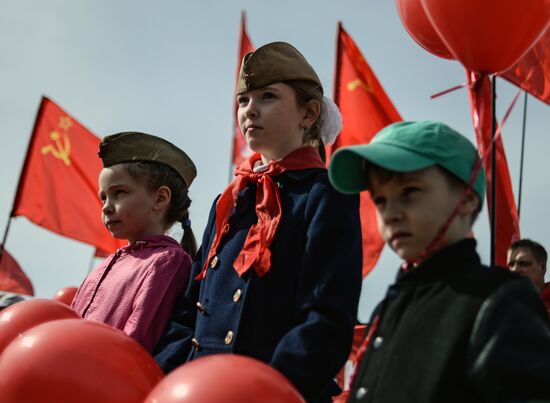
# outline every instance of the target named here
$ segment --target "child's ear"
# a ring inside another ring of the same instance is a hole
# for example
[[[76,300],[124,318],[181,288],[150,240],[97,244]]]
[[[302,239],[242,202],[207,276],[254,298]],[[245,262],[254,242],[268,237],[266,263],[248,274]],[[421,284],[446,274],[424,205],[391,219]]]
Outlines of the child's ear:
[[[301,123],[302,128],[308,128],[312,126],[318,118],[320,114],[321,110],[321,105],[319,101],[315,100],[310,100],[307,105],[305,109],[305,113]]]
[[[161,186],[161,187],[157,189],[156,193],[155,208],[159,210],[164,208],[164,207],[168,206],[171,200],[171,189],[167,186]]]
[[[471,216],[478,208],[480,204],[480,201],[476,194],[471,191],[470,191],[467,195],[465,200],[460,207],[459,212],[462,215]]]

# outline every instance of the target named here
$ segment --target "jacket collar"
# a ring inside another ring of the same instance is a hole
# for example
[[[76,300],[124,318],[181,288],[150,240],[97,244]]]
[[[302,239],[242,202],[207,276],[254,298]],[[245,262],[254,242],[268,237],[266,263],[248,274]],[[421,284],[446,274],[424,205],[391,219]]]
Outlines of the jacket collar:
[[[164,247],[169,246],[180,245],[177,241],[169,236],[165,235],[157,235],[155,236],[145,237],[144,239],[131,243],[119,249],[120,253],[124,254],[129,253],[148,248]]]
[[[300,181],[306,180],[313,176],[317,175],[321,172],[326,172],[326,168],[310,168],[308,169],[301,170],[295,171],[288,171],[283,174],[291,180]]]
[[[452,244],[437,251],[429,257],[422,263],[419,266],[405,270],[402,267],[397,274],[397,280],[401,283],[422,283],[440,280],[442,276],[450,275],[458,270],[462,270],[466,267],[472,267],[481,265],[479,256],[476,251],[476,245],[477,243],[475,239],[463,239]]]

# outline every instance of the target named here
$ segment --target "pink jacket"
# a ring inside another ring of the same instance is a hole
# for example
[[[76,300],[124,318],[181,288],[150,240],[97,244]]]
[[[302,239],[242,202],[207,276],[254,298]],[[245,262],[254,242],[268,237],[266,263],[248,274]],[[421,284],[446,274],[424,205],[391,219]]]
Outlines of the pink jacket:
[[[86,319],[105,323],[123,331],[143,345],[148,351],[152,351],[172,312],[177,296],[186,289],[189,279],[192,260],[175,239],[162,235],[146,238],[121,248],[107,258],[92,272],[87,277],[77,292],[71,307]]]

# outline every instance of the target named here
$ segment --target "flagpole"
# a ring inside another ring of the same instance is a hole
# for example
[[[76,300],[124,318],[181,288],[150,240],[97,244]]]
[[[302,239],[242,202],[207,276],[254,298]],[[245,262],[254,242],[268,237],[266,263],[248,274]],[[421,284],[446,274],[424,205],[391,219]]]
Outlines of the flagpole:
[[[43,111],[45,103],[47,98],[43,96],[39,107],[37,113],[30,140],[28,144],[22,169],[20,174],[17,188],[12,205],[12,209],[10,214],[8,220],[0,247],[0,261],[1,261],[3,254],[5,242],[6,242],[10,227],[12,218],[14,217],[15,208],[18,204],[21,194],[22,186],[21,182],[21,178],[25,176],[27,169],[30,152],[32,148],[35,137],[35,133],[37,128],[37,122]]]
[[[496,131],[496,75],[492,75],[492,116],[491,129],[492,133],[491,158],[491,207],[490,205],[491,212],[490,217],[491,229],[490,236],[491,240],[490,253],[490,261],[491,267],[495,267],[496,257],[496,143],[494,139]]]
[[[335,104],[339,106],[340,100],[339,88],[340,82],[341,59],[342,47],[340,41],[340,35],[343,28],[342,22],[338,21],[337,29],[336,48],[336,54],[335,71],[334,78],[333,99]]]
[[[522,122],[522,140],[521,144],[520,165],[519,179],[518,196],[518,220],[520,216],[522,195],[522,181],[523,177],[524,155],[524,151],[526,131],[527,101],[528,103],[528,93],[526,90],[524,93],[523,124]]]
[[[13,215],[15,211],[21,197],[22,187],[21,178],[25,178],[28,167],[28,163],[30,158],[31,151],[33,147],[35,140],[36,136],[35,136],[40,118],[43,114],[46,103],[49,100],[43,95],[36,116],[33,128],[27,149],[24,162],[19,178],[18,186],[16,192],[12,207],[12,212],[10,216],[10,220]]]
[[[231,183],[233,176],[233,168],[235,149],[235,131],[238,124],[236,120],[236,108],[234,107],[232,131],[233,131],[232,141],[231,154],[229,162],[228,179],[228,183]],[[242,39],[244,34],[246,30],[246,11],[242,9],[241,14],[241,21],[239,33],[239,45],[237,61],[238,59],[237,71],[237,75],[239,70],[240,56],[242,52]],[[235,106],[235,100],[233,97],[233,103]]]
[[[11,222],[12,217],[10,214],[4,233],[3,237],[2,242],[0,245],[0,263],[2,259],[5,246],[5,244],[9,230]]]
[[[343,30],[343,25],[341,21],[338,21],[337,25],[336,46],[336,58],[334,70],[333,85],[333,100],[336,105],[340,108],[340,90],[339,92],[340,84],[342,47],[340,38]],[[325,155],[327,167],[332,154],[335,149],[337,141],[333,145],[329,146],[325,146]]]

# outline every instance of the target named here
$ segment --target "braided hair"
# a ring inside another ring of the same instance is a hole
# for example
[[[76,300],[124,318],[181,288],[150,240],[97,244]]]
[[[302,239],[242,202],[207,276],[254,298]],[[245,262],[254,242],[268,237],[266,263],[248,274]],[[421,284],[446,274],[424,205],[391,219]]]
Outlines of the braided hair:
[[[147,188],[151,191],[155,191],[162,186],[167,186],[171,191],[171,202],[164,218],[166,227],[170,227],[177,222],[180,222],[183,229],[183,236],[180,242],[183,249],[194,259],[197,251],[197,243],[191,227],[191,223],[189,217],[189,208],[191,204],[191,200],[188,194],[188,189],[185,183],[179,174],[173,169],[165,164],[152,161],[137,161],[126,164],[129,174],[135,178],[141,178],[145,180]]]

